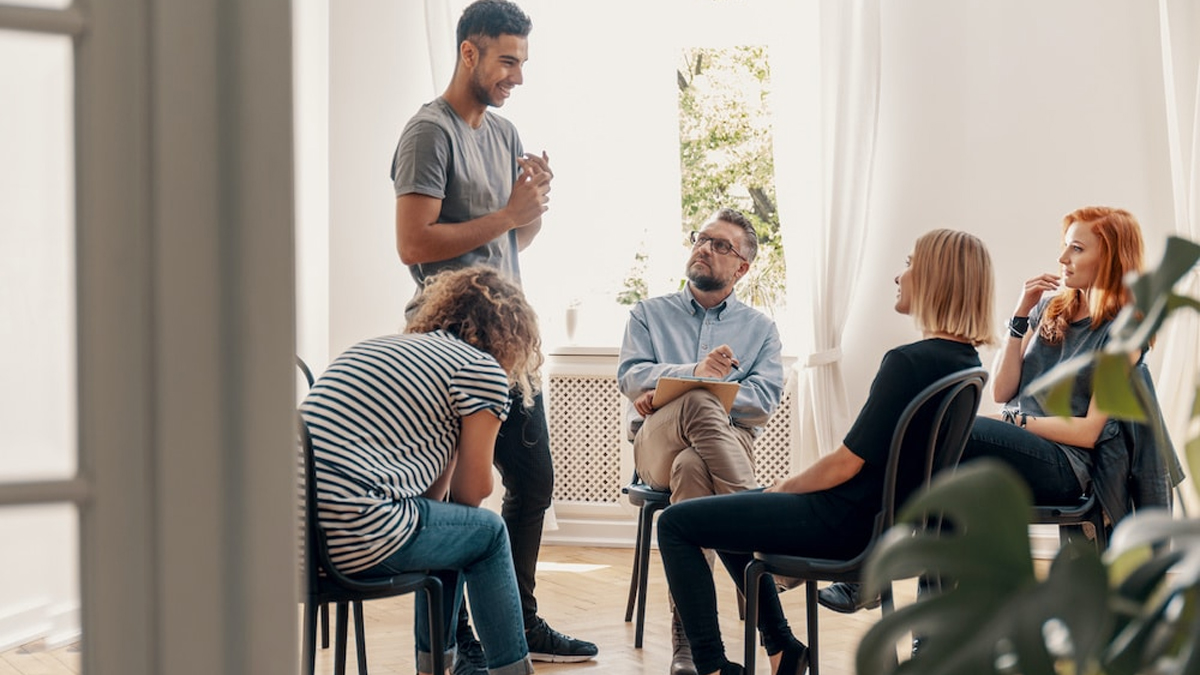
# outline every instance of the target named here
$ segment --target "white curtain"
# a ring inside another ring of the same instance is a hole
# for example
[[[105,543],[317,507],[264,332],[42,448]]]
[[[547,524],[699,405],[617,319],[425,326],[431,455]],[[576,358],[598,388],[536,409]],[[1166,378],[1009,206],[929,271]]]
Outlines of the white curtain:
[[[457,55],[456,46],[456,30],[458,19],[467,3],[467,0],[425,0],[426,25],[425,29],[431,67],[430,72],[433,90],[439,94],[444,91],[452,77]]]
[[[1200,144],[1200,49],[1196,44],[1197,20],[1200,16],[1190,0],[1183,2],[1159,1],[1159,11],[1163,75],[1176,235],[1200,242],[1200,210],[1196,200],[1200,193]],[[1193,403],[1197,387],[1197,370],[1200,363],[1200,319],[1195,312],[1186,310],[1172,315],[1158,342],[1163,348],[1163,366],[1158,388],[1164,415],[1173,440],[1181,453],[1188,436]],[[1181,283],[1177,291],[1195,297],[1200,295],[1200,277],[1194,269]],[[1195,511],[1195,504],[1188,504],[1189,509]]]
[[[781,152],[780,205],[790,288],[789,303],[804,308],[792,323],[809,332],[798,340],[806,357],[798,363],[801,441],[797,465],[804,466],[837,448],[850,420],[842,366],[842,337],[854,293],[866,236],[871,177],[877,130],[880,70],[880,0],[823,0],[819,5],[820,18],[816,24],[821,99],[817,116],[819,161],[811,181],[819,190],[815,208],[806,209],[785,198],[795,185],[788,182],[792,166],[787,155]]]

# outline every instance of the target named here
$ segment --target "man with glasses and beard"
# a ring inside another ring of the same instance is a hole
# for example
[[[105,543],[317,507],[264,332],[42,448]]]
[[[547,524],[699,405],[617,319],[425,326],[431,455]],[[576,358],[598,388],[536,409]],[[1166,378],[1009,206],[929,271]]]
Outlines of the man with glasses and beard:
[[[784,381],[780,340],[774,320],[736,299],[734,284],[747,273],[757,253],[757,236],[751,222],[738,210],[723,208],[691,238],[693,245],[686,269],[687,285],[679,292],[642,301],[631,310],[621,350],[618,371],[619,390],[630,400],[630,437],[634,445],[635,466],[641,480],[655,489],[670,489],[672,503],[703,496],[726,494],[757,487],[752,454],[754,441],[781,400]],[[741,385],[729,413],[714,394],[704,389],[693,389],[656,409],[651,402],[659,377],[694,377],[737,382]],[[697,675],[678,615],[673,616],[673,648],[671,675]]]

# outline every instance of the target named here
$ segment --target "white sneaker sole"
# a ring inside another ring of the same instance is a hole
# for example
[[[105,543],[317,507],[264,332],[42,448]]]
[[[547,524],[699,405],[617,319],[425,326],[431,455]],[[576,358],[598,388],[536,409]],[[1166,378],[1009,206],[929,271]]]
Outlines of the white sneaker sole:
[[[540,653],[530,652],[529,656],[532,661],[554,663],[576,663],[594,659],[595,655],[567,655]]]

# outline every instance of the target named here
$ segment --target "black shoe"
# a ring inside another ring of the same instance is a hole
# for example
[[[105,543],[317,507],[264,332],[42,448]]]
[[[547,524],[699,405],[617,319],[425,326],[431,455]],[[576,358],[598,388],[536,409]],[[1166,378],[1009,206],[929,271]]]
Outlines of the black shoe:
[[[488,669],[485,655],[482,646],[472,633],[467,639],[460,638],[457,644],[456,657],[452,673],[456,675],[487,675]]]
[[[808,647],[798,641],[794,642],[784,649],[777,669],[774,675],[803,675],[808,669],[809,665],[810,653]]]
[[[536,626],[526,631],[526,638],[528,646],[530,659],[534,661],[562,663],[582,662],[594,658],[598,653],[598,648],[595,644],[570,637],[552,629],[544,620],[539,618]]]
[[[858,583],[838,582],[818,591],[818,601],[821,605],[838,612],[847,614],[856,612],[861,609],[873,609],[881,606],[881,598],[878,594],[873,598],[864,600],[861,596],[862,585]]]

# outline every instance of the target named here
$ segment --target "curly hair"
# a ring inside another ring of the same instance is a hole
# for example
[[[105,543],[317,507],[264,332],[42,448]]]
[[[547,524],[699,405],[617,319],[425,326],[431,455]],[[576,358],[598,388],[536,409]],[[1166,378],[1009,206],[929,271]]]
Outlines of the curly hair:
[[[493,356],[508,375],[509,384],[520,391],[524,405],[530,407],[541,383],[540,368],[543,362],[540,336],[536,314],[527,302],[520,288],[505,278],[494,268],[479,265],[439,273],[427,279],[416,311],[405,329],[405,333],[425,333],[440,329]]]
[[[1132,297],[1123,279],[1128,272],[1141,272],[1143,268],[1144,245],[1139,223],[1133,215],[1126,210],[1110,207],[1092,206],[1078,209],[1066,215],[1062,223],[1063,235],[1075,223],[1087,225],[1100,241],[1102,261],[1090,293],[1065,287],[1049,301],[1039,327],[1039,336],[1050,344],[1061,344],[1071,319],[1086,303],[1093,331],[1104,322],[1114,319]]]

